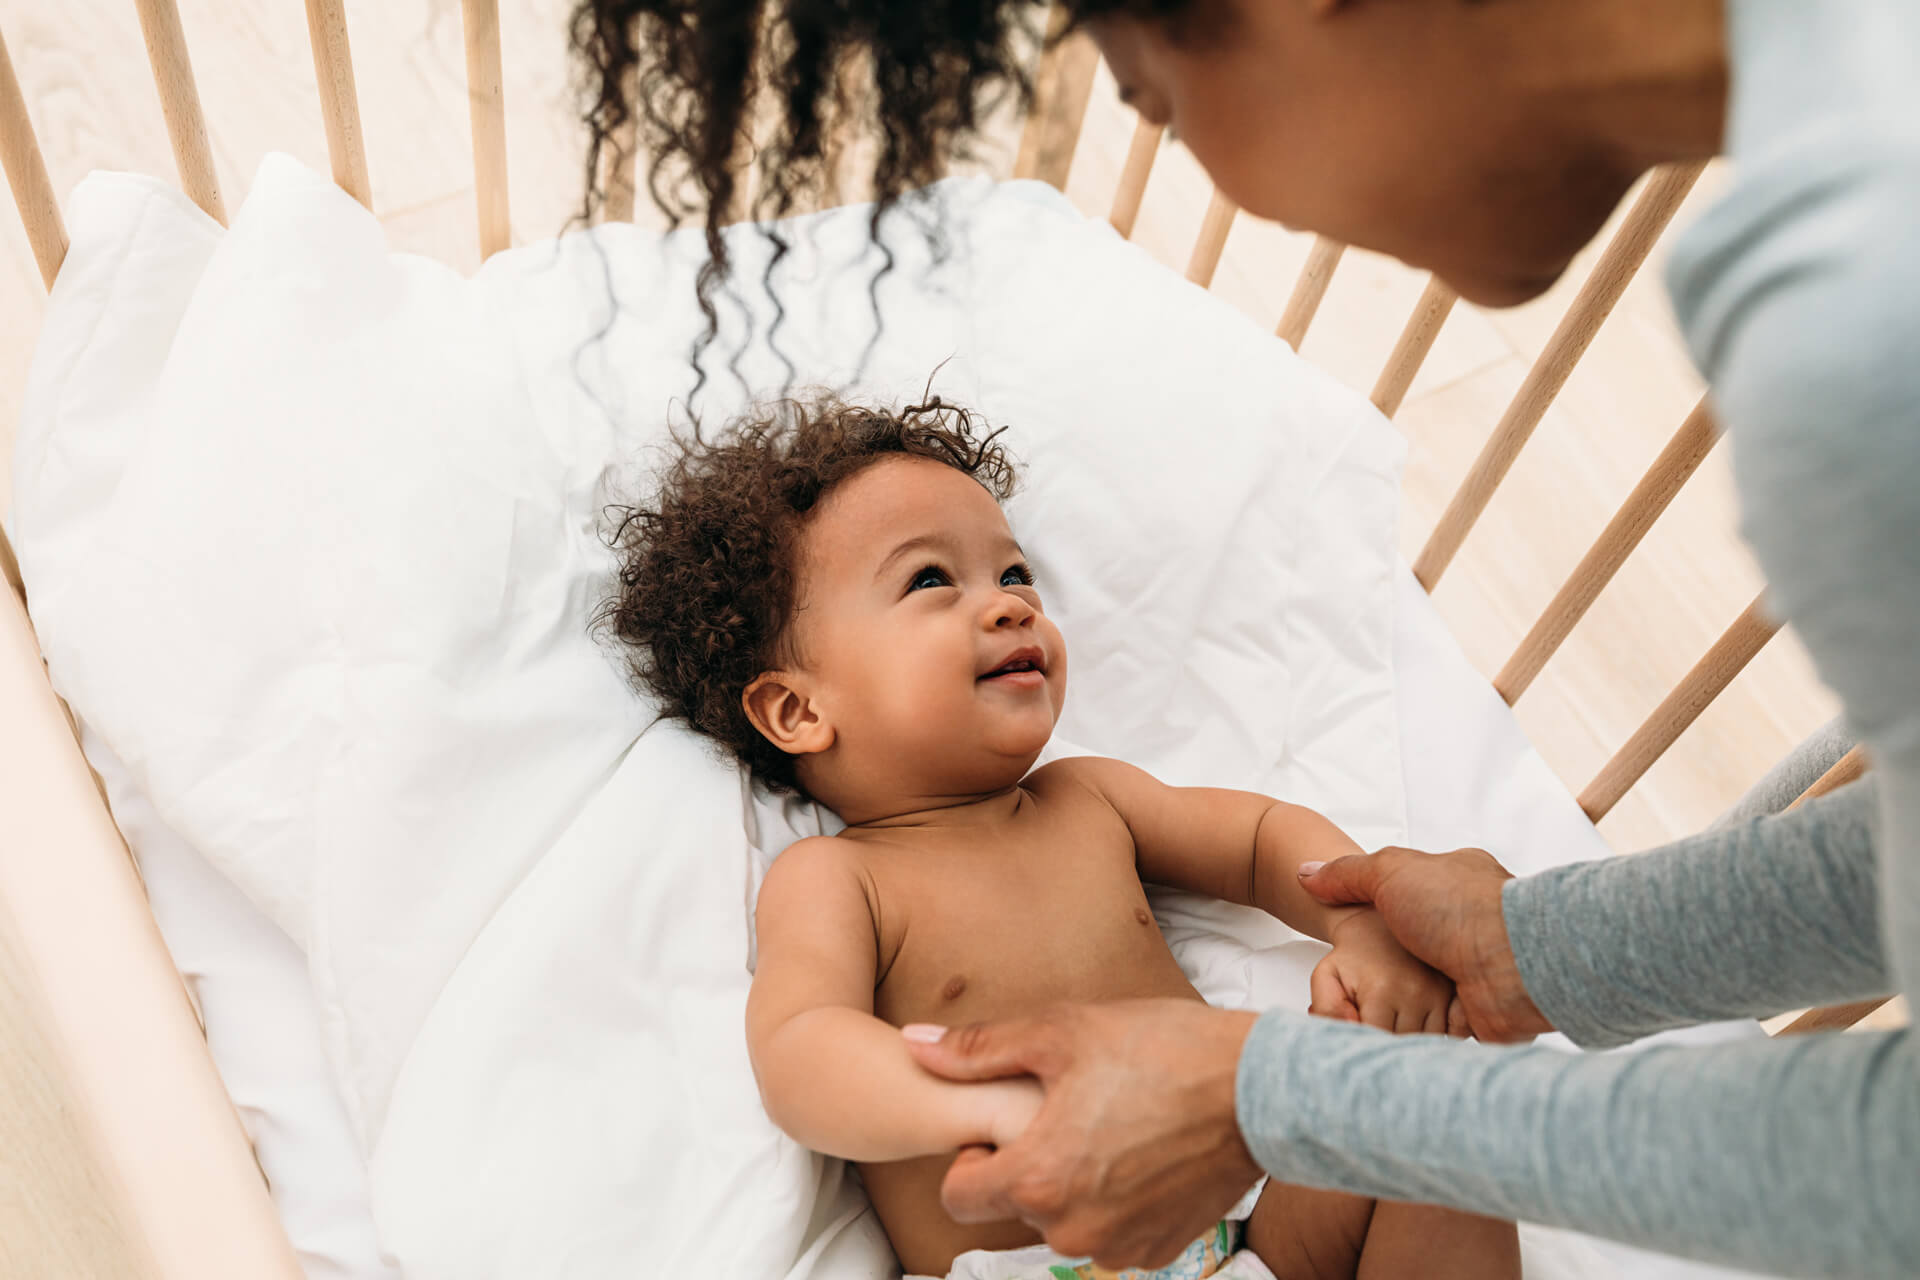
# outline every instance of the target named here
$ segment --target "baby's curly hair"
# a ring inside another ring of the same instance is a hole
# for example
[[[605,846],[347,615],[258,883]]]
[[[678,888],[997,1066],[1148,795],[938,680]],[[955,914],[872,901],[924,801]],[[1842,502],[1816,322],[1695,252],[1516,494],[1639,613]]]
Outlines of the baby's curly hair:
[[[775,790],[800,790],[794,760],[763,737],[746,717],[741,694],[757,675],[782,665],[799,582],[798,543],[809,516],[835,487],[876,462],[895,455],[932,459],[971,476],[1001,502],[1013,494],[1017,468],[1008,453],[968,410],[933,397],[898,411],[851,404],[823,392],[806,399],[787,398],[733,420],[709,442],[695,431],[660,475],[651,504],[610,507],[607,540],[618,556],[618,590],[595,615],[595,628],[621,643],[630,681],[672,718],[680,719],[720,744]]]

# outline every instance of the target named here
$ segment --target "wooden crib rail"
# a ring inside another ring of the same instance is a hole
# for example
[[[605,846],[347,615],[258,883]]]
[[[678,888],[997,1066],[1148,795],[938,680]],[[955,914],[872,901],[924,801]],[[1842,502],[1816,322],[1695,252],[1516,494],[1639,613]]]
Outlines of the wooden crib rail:
[[[1718,436],[1704,396],[1679,428],[1494,680],[1495,689],[1510,705],[1517,700],[1586,613],[1654,523],[1709,454]]]
[[[1084,121],[1100,59],[1097,48],[1083,31],[1062,37],[1071,18],[1066,8],[1057,4],[1050,7],[1041,57],[1034,78],[1034,109],[1029,113],[1021,138],[1012,176],[1041,180],[1061,189],[1065,186]]]
[[[308,28],[334,181],[369,210],[372,206],[370,182],[343,0],[306,0]]]
[[[1704,163],[1690,163],[1657,170],[1609,244],[1539,356],[1414,563],[1415,577],[1431,592],[1582,355],[1704,167]]]
[[[1315,239],[1276,328],[1276,335],[1297,351],[1331,283],[1333,274],[1346,248],[1344,244],[1322,236]]]
[[[1164,127],[1152,124],[1143,117],[1138,118],[1109,213],[1109,221],[1123,238],[1130,238],[1142,203],[1146,187],[1165,132]]]
[[[206,123],[192,69],[186,39],[175,0],[136,0],[140,23],[183,192],[221,225],[227,222]]]
[[[10,1275],[113,1275],[148,1280],[298,1280],[300,1270],[231,1102],[224,1091],[187,996],[150,913],[141,883],[46,675],[23,603],[12,590],[0,590],[0,812],[6,815],[7,838],[0,841],[0,1069],[0,1136],[0,1167],[24,1174],[25,1200],[0,1196],[0,1272]]]
[[[1778,631],[1779,625],[1765,613],[1762,599],[1755,598],[1578,797],[1580,807],[1597,823],[1716,697]]]
[[[1371,401],[1389,419],[1395,415],[1458,298],[1457,293],[1436,276],[1430,276],[1383,369],[1370,396]]]
[[[1186,274],[1188,280],[1205,288],[1210,287],[1238,209],[1236,205],[1216,187],[1213,191],[1191,254]]]
[[[481,255],[484,259],[509,246],[511,237],[507,179],[507,162],[502,59],[498,0],[462,0],[462,9]]]
[[[67,252],[68,240],[62,216],[4,39],[0,33],[0,160],[44,283],[50,289]]]
[[[605,161],[605,202],[601,214],[606,221],[621,222],[631,221],[635,218],[637,190],[638,115],[630,112],[625,120],[613,129],[608,148],[610,152]],[[629,79],[629,94],[635,82]]]

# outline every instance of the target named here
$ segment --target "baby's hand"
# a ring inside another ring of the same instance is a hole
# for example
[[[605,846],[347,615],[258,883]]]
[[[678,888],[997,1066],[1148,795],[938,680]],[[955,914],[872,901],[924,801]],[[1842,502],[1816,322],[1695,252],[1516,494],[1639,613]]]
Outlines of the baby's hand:
[[[1468,1022],[1451,980],[1402,949],[1378,913],[1368,908],[1344,919],[1331,930],[1332,951],[1318,963],[1311,976],[1311,1013],[1403,1033],[1442,1033],[1466,1037]]]

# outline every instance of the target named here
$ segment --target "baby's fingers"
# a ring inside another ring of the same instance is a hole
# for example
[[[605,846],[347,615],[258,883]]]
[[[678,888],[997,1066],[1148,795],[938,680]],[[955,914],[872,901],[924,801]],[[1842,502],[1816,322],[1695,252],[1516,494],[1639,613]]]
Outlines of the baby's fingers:
[[[1451,1001],[1447,1011],[1446,1034],[1458,1038],[1469,1038],[1472,1034],[1471,1024],[1462,1001],[1456,994]]]
[[[1329,957],[1317,964],[1310,977],[1310,1014],[1342,1020],[1356,1022],[1360,1020],[1359,1010]]]

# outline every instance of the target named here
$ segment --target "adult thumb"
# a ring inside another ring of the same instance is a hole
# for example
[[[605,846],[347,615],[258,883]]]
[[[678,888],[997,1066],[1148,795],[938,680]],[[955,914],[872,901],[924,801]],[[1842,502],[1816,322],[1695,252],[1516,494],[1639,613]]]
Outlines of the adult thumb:
[[[1379,870],[1374,855],[1354,854],[1323,863],[1306,863],[1299,868],[1300,883],[1309,894],[1325,905],[1372,904],[1378,886]]]
[[[911,1024],[902,1028],[902,1035],[914,1060],[933,1074],[955,1081],[978,1081],[1030,1074],[1044,1077],[1055,1060],[1053,1031],[1047,1023],[1031,1018],[977,1024],[951,1029],[929,1024]]]

